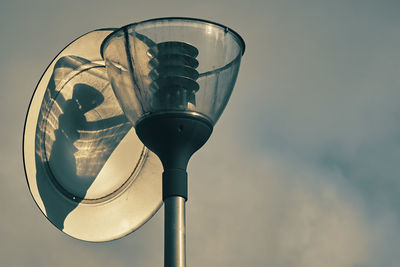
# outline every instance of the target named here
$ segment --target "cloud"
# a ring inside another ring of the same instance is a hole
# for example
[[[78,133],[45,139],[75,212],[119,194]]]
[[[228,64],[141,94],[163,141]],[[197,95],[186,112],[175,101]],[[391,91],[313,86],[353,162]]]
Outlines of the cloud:
[[[360,195],[349,187],[346,181],[335,173],[317,170],[276,155],[265,156],[257,154],[242,147],[233,146],[231,141],[222,141],[219,134],[215,142],[220,142],[218,151],[210,146],[201,153],[201,163],[193,163],[191,170],[195,175],[190,175],[190,198],[188,216],[189,259],[192,266],[203,264],[214,266],[279,266],[292,267],[313,266],[359,266],[368,262],[371,251],[374,247],[371,232],[372,227],[366,219],[366,209]],[[190,203],[196,203],[192,208]]]

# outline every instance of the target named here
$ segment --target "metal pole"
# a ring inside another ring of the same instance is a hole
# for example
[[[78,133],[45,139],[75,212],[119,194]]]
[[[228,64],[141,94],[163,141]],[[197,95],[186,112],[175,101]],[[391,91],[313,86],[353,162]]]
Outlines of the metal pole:
[[[164,267],[186,267],[186,261],[185,249],[186,241],[185,218],[185,198],[178,196],[172,196],[164,199],[165,209],[165,226],[164,231],[165,235],[164,244]]]

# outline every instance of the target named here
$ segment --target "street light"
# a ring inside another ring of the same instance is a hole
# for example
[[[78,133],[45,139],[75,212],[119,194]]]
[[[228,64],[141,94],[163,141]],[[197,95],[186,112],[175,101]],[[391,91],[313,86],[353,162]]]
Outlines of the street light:
[[[165,204],[165,256],[164,263],[166,267],[185,267],[185,202],[187,198],[187,177],[186,168],[191,155],[204,145],[210,136],[214,126],[227,104],[235,83],[245,46],[242,38],[232,30],[224,26],[210,21],[188,18],[159,18],[128,25],[111,33],[101,45],[101,50],[110,82],[119,103],[125,114],[132,123],[140,140],[159,157],[163,165],[163,200]]]
[[[119,29],[100,29],[86,33],[69,44],[55,57],[43,74],[36,88],[30,103],[24,127],[23,154],[25,172],[30,192],[38,207],[53,225],[63,232],[77,239],[95,242],[109,241],[126,235],[137,229],[153,216],[164,201],[165,205],[165,267],[185,267],[185,202],[187,198],[187,164],[192,154],[205,144],[228,101],[236,80],[245,45],[241,37],[231,29],[213,22],[189,18],[161,18],[128,25]]]

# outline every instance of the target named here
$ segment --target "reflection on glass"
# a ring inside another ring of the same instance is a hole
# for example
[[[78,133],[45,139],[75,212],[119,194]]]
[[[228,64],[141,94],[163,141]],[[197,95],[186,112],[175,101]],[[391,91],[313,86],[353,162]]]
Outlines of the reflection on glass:
[[[63,229],[63,224],[66,217],[80,202],[94,202],[108,197],[122,188],[136,167],[126,163],[126,176],[116,176],[104,181],[102,186],[97,189],[88,191],[112,153],[132,127],[117,103],[104,71],[104,66],[98,65],[79,57],[71,56],[66,56],[59,59],[56,64],[44,97],[39,115],[36,133],[36,153],[37,185],[48,217],[58,228]],[[52,200],[53,194],[52,186],[57,187],[59,194],[69,199],[77,204],[66,207],[55,206]],[[51,183],[44,179],[42,172],[46,172],[51,179]]]

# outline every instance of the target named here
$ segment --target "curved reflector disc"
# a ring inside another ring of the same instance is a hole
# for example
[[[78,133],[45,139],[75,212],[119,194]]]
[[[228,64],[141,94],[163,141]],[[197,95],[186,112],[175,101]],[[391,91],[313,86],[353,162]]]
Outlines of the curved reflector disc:
[[[58,229],[77,239],[96,242],[112,240],[126,235],[137,229],[153,216],[162,204],[161,181],[162,166],[158,158],[139,141],[132,126],[123,113],[115,97],[107,77],[103,60],[100,55],[100,46],[105,37],[111,33],[112,28],[88,33],[69,44],[52,62],[43,75],[32,98],[25,124],[23,152],[26,176],[29,188],[34,199],[41,211]]]

